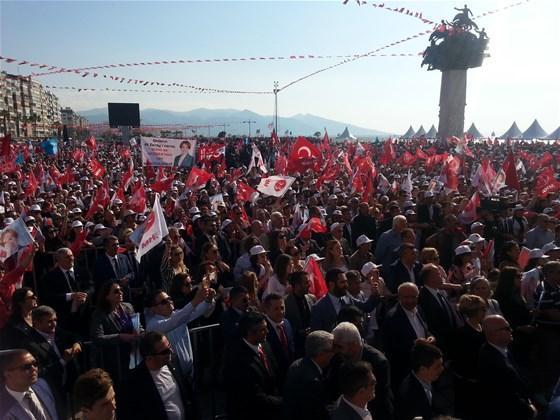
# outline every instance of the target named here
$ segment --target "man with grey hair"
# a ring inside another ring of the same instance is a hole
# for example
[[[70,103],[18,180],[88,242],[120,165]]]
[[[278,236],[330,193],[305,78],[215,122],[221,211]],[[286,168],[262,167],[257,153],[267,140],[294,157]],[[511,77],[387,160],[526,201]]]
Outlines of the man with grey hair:
[[[377,381],[376,392],[376,398],[368,403],[368,409],[372,412],[375,419],[392,419],[394,414],[393,399],[393,394],[391,390],[390,371],[390,366],[388,361],[383,353],[371,346],[363,342],[358,329],[354,324],[347,322],[342,322],[333,329],[334,347],[337,354],[333,358],[331,362],[331,369],[328,384],[329,396],[330,400],[336,399],[341,393],[340,385],[342,380],[341,376],[343,373],[343,365],[348,362],[353,362],[364,361],[370,364]]]
[[[69,331],[78,333],[82,332],[86,333],[88,328],[82,329],[84,318],[87,314],[85,312],[88,305],[85,304],[89,294],[93,293],[93,285],[87,276],[75,269],[74,264],[74,255],[70,249],[64,247],[58,249],[55,253],[56,267],[46,274],[39,284],[39,291],[42,302],[54,308],[58,314],[60,326]]]
[[[284,396],[284,419],[299,419],[303,420],[312,419],[321,420],[329,418],[325,406],[323,373],[329,364],[333,355],[333,335],[325,331],[318,330],[312,332],[307,336],[305,344],[305,357],[297,360],[290,366],[286,378],[283,392]]]
[[[32,313],[32,321],[33,327],[24,343],[24,347],[32,354],[39,364],[39,376],[45,379],[49,384],[53,392],[61,418],[66,418],[66,393],[71,390],[72,384],[78,373],[78,367],[76,359],[82,350],[80,343],[76,340],[74,335],[57,328],[57,312],[49,306],[42,305],[34,309]]]
[[[378,239],[375,254],[376,263],[388,268],[393,262],[394,250],[398,248],[401,244],[401,233],[407,226],[407,218],[403,215],[397,215],[393,217],[392,228],[387,231],[382,233]]]

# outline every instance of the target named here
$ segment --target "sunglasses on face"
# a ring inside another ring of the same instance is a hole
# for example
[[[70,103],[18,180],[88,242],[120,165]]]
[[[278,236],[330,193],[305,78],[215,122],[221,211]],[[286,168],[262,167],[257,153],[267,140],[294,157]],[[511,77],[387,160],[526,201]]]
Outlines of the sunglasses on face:
[[[38,365],[37,361],[34,361],[32,362],[18,366],[9,370],[19,370],[28,371],[34,368],[37,368],[38,366]]]

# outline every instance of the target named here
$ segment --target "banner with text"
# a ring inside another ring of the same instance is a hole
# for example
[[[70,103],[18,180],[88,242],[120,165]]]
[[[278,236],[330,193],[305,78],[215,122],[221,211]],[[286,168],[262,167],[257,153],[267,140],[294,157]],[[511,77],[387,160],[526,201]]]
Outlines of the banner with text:
[[[189,169],[193,167],[196,161],[196,140],[153,137],[141,137],[142,162],[143,166],[155,166],[174,167],[180,169]]]

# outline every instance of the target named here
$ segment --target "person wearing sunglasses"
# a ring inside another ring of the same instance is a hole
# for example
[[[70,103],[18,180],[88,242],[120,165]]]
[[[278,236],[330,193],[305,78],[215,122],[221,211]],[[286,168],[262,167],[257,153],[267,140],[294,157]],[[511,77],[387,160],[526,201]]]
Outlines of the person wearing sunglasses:
[[[183,379],[172,359],[173,351],[169,340],[161,332],[149,331],[140,339],[139,348],[143,360],[136,368],[129,372],[124,390],[124,397],[122,409],[119,413],[119,419],[129,420],[144,419],[161,419],[176,420],[190,418],[196,418],[192,413],[187,391],[185,388]]]
[[[34,420],[58,420],[54,397],[46,381],[38,378],[38,365],[36,360],[26,349],[14,349],[0,351],[0,419]]]

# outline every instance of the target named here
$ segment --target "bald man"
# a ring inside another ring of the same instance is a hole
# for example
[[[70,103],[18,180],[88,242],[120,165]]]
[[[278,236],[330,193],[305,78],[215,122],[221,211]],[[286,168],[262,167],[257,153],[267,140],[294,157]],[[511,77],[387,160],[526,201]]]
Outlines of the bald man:
[[[480,385],[481,407],[480,419],[487,420],[500,418],[514,420],[526,420],[533,419],[537,413],[529,397],[529,392],[526,379],[522,377],[518,370],[508,347],[513,340],[511,325],[501,315],[491,315],[484,319],[482,326],[487,341],[482,347],[479,354],[478,379]]]
[[[382,325],[381,334],[384,351],[391,364],[392,381],[393,387],[398,387],[400,383],[409,372],[411,368],[410,359],[410,352],[417,338],[429,338],[433,340],[429,331],[427,325],[418,309],[419,289],[414,283],[406,282],[399,286],[397,291],[398,297],[398,304],[393,307],[387,314],[385,321]]]

